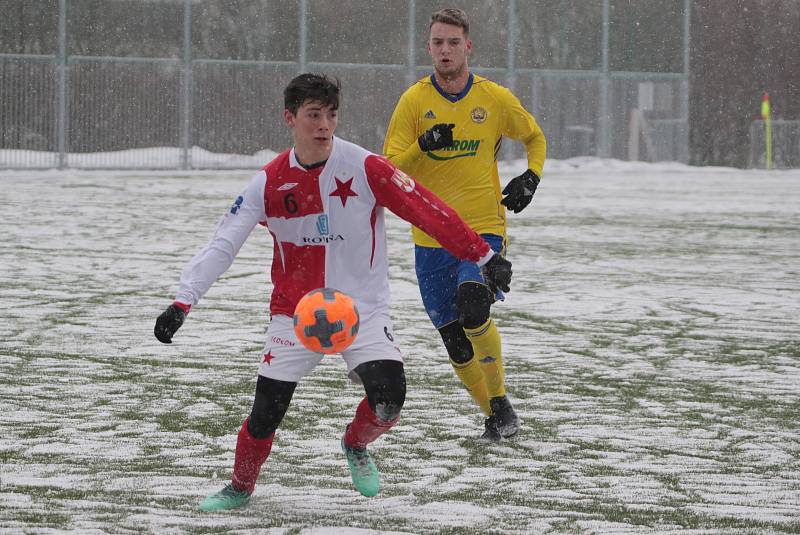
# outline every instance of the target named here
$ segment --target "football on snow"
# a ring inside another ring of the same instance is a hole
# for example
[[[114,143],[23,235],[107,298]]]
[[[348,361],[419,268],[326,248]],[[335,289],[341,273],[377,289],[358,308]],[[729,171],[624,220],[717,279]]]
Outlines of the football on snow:
[[[329,288],[320,288],[309,292],[299,300],[296,306],[293,317],[294,330],[299,341],[312,352],[329,354],[342,352],[353,343],[359,330],[359,313],[351,297],[335,289]]]

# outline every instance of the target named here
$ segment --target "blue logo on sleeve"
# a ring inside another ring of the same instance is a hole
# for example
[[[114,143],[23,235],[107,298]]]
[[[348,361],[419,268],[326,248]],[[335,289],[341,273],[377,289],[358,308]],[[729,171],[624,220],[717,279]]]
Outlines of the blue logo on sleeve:
[[[329,230],[328,215],[326,214],[320,214],[317,219],[316,226],[318,234],[323,236],[329,234]]]
[[[235,215],[239,210],[240,209],[243,202],[243,196],[239,195],[241,196],[238,196],[234,203],[231,207],[230,209],[230,213]]]

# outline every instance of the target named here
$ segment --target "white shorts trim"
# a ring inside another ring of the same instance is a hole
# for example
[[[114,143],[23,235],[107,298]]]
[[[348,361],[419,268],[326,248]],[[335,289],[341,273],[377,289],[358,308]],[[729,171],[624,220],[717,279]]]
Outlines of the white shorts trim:
[[[339,354],[326,355],[309,351],[298,341],[294,332],[292,318],[281,315],[273,316],[267,332],[267,339],[261,358],[258,374],[265,377],[288,382],[297,382],[310,372],[325,358],[339,358]],[[362,363],[379,360],[393,360],[403,362],[402,354],[394,335],[391,320],[388,313],[378,313],[360,322],[359,332],[354,343],[340,354],[347,365],[349,377],[355,382],[361,382],[353,370]]]

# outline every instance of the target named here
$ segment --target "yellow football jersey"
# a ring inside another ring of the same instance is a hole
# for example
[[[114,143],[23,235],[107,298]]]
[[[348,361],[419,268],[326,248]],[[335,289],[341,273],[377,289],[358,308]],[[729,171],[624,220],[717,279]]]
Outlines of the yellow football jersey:
[[[402,95],[391,118],[383,150],[387,158],[450,205],[477,233],[491,233],[506,237],[506,220],[505,207],[499,203],[502,198],[496,159],[502,135],[525,143],[529,168],[541,177],[546,151],[545,137],[532,115],[524,109],[519,101],[508,89],[477,75],[471,74],[467,85],[460,95],[450,95],[441,90],[432,75],[418,81]],[[454,147],[422,153],[417,141],[421,134],[437,123],[453,123]],[[436,241],[414,226],[413,235],[415,244],[431,247],[441,247]]]

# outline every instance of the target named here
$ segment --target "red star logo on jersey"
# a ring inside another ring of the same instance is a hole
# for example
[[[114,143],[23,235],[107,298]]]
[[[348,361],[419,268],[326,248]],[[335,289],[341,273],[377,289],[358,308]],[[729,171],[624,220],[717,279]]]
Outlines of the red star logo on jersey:
[[[267,365],[271,365],[271,360],[276,357],[274,357],[271,353],[271,350],[267,352],[269,353],[264,354],[263,357],[263,362],[269,364]]]
[[[348,197],[355,197],[358,195],[352,191],[351,186],[353,179],[352,177],[348,180],[346,182],[342,182],[338,177],[334,177],[337,185],[336,189],[329,196],[338,196],[342,203],[343,207],[346,206],[346,202]]]

